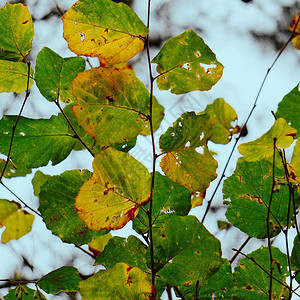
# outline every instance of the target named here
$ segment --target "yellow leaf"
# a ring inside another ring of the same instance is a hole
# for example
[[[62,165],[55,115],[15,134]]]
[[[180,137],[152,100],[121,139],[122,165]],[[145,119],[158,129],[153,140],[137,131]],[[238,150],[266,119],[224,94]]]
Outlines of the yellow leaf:
[[[88,242],[89,250],[91,251],[97,256],[103,251],[109,240],[113,237],[110,232],[102,236],[99,236],[95,238],[89,243]]]
[[[284,118],[280,118],[276,120],[271,129],[259,138],[254,141],[242,144],[238,148],[239,152],[243,155],[246,161],[258,161],[264,158],[272,157],[273,153],[274,143],[274,139],[276,139],[275,146],[281,148],[287,148],[293,143],[297,130],[288,125]]]
[[[129,221],[134,219],[138,212],[139,207],[149,201],[151,176],[145,166],[131,156],[126,153],[117,150],[113,148],[108,148],[101,151],[95,158],[93,164],[94,173],[90,179],[86,181],[80,189],[75,204],[79,216],[86,224],[89,228],[94,230],[109,229],[119,229],[126,225]]]
[[[72,6],[63,17],[64,29],[64,37],[68,43],[69,49],[79,55],[83,55],[95,57],[99,57],[108,63],[113,64],[125,62],[132,58],[144,48],[144,40],[148,33],[148,28],[142,22],[131,8],[123,3],[116,3],[110,0],[86,0],[84,1],[79,1]]]
[[[6,227],[5,231],[2,233],[1,242],[6,243],[14,239],[18,239],[24,235],[31,231],[32,224],[34,219],[34,216],[20,209],[20,205],[18,203],[11,201],[13,202],[7,201],[9,200],[0,199],[0,227]]]

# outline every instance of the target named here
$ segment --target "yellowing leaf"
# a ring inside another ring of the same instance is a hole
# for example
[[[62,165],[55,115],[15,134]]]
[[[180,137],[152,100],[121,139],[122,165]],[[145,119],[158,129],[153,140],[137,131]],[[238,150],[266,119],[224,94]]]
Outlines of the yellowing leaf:
[[[123,3],[116,3],[110,0],[86,0],[84,1],[79,1],[72,6],[63,17],[64,29],[64,37],[68,43],[69,49],[79,55],[84,55],[88,56],[99,57],[108,63],[115,64],[127,61],[144,49],[144,39],[148,33],[148,28],[142,22],[131,8]]]
[[[20,4],[11,4],[7,3],[4,7],[0,9],[0,26],[1,30],[0,41],[0,59],[16,61],[20,61],[24,59],[31,49],[31,45],[34,34],[33,22],[29,12],[27,6]]]
[[[94,173],[90,179],[86,181],[80,189],[75,204],[79,216],[86,224],[89,228],[94,230],[109,229],[120,229],[136,216],[140,205],[144,205],[149,199],[150,193],[150,185],[151,177],[147,169],[138,161],[126,154],[113,148],[107,148],[95,157],[93,164]]]
[[[136,138],[139,133],[145,134],[149,127],[149,122],[148,118],[150,106],[149,102],[150,96],[148,91],[140,80],[135,76],[134,71],[121,70],[114,68],[95,68],[79,74],[72,83],[72,90],[78,101],[77,105],[73,106],[73,111],[82,127],[89,133],[94,136],[98,145],[103,146],[109,146],[115,143],[122,143],[130,141]],[[163,117],[163,107],[159,105],[156,99],[154,98],[153,108],[156,112],[156,118],[154,121],[157,129]]]
[[[102,252],[109,241],[113,236],[112,236],[110,232],[102,236],[95,237],[92,241],[88,243],[89,249],[91,251],[97,256]]]
[[[271,157],[273,154],[274,143],[274,139],[276,139],[275,146],[281,148],[287,148],[293,143],[297,130],[288,125],[286,121],[282,118],[277,119],[271,128],[271,129],[259,138],[254,141],[242,144],[238,148],[239,152],[243,155],[246,161],[258,161],[264,158]]]
[[[237,115],[234,109],[221,98],[218,98],[211,104],[207,106],[204,112],[208,114],[213,121],[214,122],[213,133],[212,137],[210,139],[212,142],[222,144],[227,144],[230,140],[232,133],[231,131],[232,127],[231,123],[237,119]],[[202,114],[204,113],[199,113]]]
[[[7,200],[0,199],[0,227],[6,227],[5,231],[2,233],[1,242],[6,243],[14,239],[18,239],[24,235],[31,231],[32,224],[34,219],[34,216],[22,210],[19,204],[13,201],[11,202]]]
[[[27,86],[28,78],[28,67],[26,63],[20,62],[16,62],[5,60],[0,60],[0,93],[5,92],[9,93],[10,92],[20,93],[26,90]],[[29,88],[34,84],[33,80],[31,77],[29,80]],[[34,69],[30,68],[30,76],[34,75],[33,74],[33,70]]]
[[[151,62],[158,64],[157,69],[159,75],[157,79],[157,85],[159,89],[164,90],[171,89],[171,92],[175,94],[181,94],[197,90],[203,91],[211,89],[213,85],[217,83],[223,74],[223,65],[217,61],[215,54],[211,50],[204,42],[203,39],[190,29],[181,34],[168,40],[158,54]]]
[[[289,27],[290,31],[292,31],[294,34],[294,38],[293,36],[292,42],[295,48],[299,50],[300,50],[300,12],[298,12],[293,18],[292,22]]]
[[[160,138],[160,148],[165,154],[161,161],[160,165],[166,176],[178,184],[186,187],[192,192],[193,196],[192,202],[193,206],[201,204],[198,197],[204,196],[204,192],[208,187],[210,183],[216,176],[217,163],[210,153],[207,147],[207,140],[212,136],[213,122],[207,114],[197,115],[193,112],[187,112],[177,119],[173,124]],[[193,199],[195,199],[195,203],[193,203]]]
[[[300,181],[300,140],[299,138],[296,142],[294,149],[292,158],[291,163],[289,166],[289,170],[290,176],[289,180],[293,183],[298,185],[299,187]]]
[[[80,282],[79,286],[81,295],[83,300],[104,300],[111,299],[120,300],[124,299],[137,300],[154,299],[152,293],[153,292],[150,277],[140,269],[135,267],[133,268],[124,263],[117,263],[115,266],[108,270],[101,270],[97,273],[86,280]]]

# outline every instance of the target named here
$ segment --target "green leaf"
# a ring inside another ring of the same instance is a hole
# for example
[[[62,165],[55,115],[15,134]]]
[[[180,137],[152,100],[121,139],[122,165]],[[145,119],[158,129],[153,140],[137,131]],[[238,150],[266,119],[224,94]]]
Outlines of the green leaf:
[[[210,139],[212,142],[220,144],[227,144],[231,140],[232,132],[232,127],[231,123],[237,119],[237,115],[234,109],[221,98],[218,98],[211,104],[206,107],[205,111],[198,114],[202,114],[204,113],[208,114],[213,121],[214,122],[213,133],[212,137]]]
[[[22,62],[17,62],[2,60],[0,60],[0,93],[5,92],[9,93],[10,92],[21,93],[27,89],[28,75],[28,65]],[[28,88],[32,86],[34,82],[30,77]],[[33,70],[34,69],[30,68],[30,76],[33,77]]]
[[[25,176],[28,174],[29,174],[33,171],[29,168],[27,168],[24,166],[18,165],[18,167],[10,160],[5,170],[4,175],[5,178],[9,178]],[[0,159],[0,174],[1,174],[6,163],[6,160],[2,159]]]
[[[51,272],[41,278],[38,282],[38,286],[42,289],[49,294],[57,294],[61,292],[75,292],[79,291],[79,283],[81,280],[78,270],[76,268],[69,266],[64,266]]]
[[[194,216],[186,216],[182,217],[174,216],[166,220],[158,230],[153,234],[154,244],[154,257],[155,267],[159,269],[157,274],[168,284],[172,286],[185,285],[195,285],[198,280],[202,286],[207,278],[213,275],[220,267],[222,263],[220,242],[211,234],[207,230],[199,220]],[[148,265],[150,261],[150,251],[148,247],[147,253]]]
[[[29,168],[34,168],[47,165],[51,159],[53,165],[57,164],[66,158],[69,154],[74,146],[76,141],[71,130],[64,119],[61,117],[53,116],[49,119],[29,119],[24,117],[20,117],[15,133],[12,150],[11,151],[11,157],[16,166],[20,165]],[[12,128],[16,122],[17,116],[4,116],[0,121],[0,153],[7,155],[11,139],[12,132]]]
[[[64,242],[77,244],[81,245],[90,242],[94,236],[95,237],[107,233],[107,231],[95,232],[87,228],[83,221],[78,216],[75,207],[75,197],[77,196],[79,189],[88,178],[90,178],[91,174],[88,170],[72,170],[63,172],[61,175],[53,176],[46,181],[40,188],[39,196],[40,204],[39,210],[48,229],[52,231],[52,233],[58,236]]]
[[[148,91],[142,82],[138,80],[134,73],[113,68],[105,68],[101,67],[89,70],[78,75],[75,79],[72,84],[73,93],[78,100],[77,105],[73,106],[73,110],[81,126],[90,134],[95,137],[97,144],[101,146],[110,146],[116,143],[121,143],[128,142],[136,138],[139,133],[144,133],[143,131],[150,126],[148,118],[150,106],[149,102],[150,96]],[[154,99],[154,107],[160,110],[160,119],[155,121],[157,129],[163,117],[163,107]]]
[[[152,216],[152,220],[153,228],[160,227],[162,223],[168,218],[174,215],[178,215],[183,216],[188,214],[191,208],[191,195],[190,191],[186,188],[178,185],[172,181],[167,177],[162,175],[158,172],[156,172],[155,177],[154,193],[153,198]],[[144,233],[148,232],[149,228],[149,220],[147,215],[144,210],[139,210],[139,212],[133,223],[133,228],[139,233]],[[147,203],[144,208],[148,211],[149,209],[149,203]]]
[[[230,199],[230,202],[224,200],[224,204],[229,204],[226,214],[228,221],[241,230],[251,236],[262,239],[267,237],[267,231],[266,222],[268,207],[272,190],[272,163],[266,160],[262,160],[257,162],[246,162],[242,157],[238,161],[234,174],[224,181],[223,189],[224,199]],[[284,170],[280,169],[275,166],[275,187],[274,187],[270,213],[270,237],[275,236],[281,231],[277,221],[284,227],[286,226],[288,209],[289,191],[286,181]],[[294,215],[291,209],[290,216]],[[295,199],[298,204],[300,199]]]
[[[300,243],[299,238],[296,234],[295,240],[294,238],[294,243],[292,252],[291,257],[291,261],[292,267],[295,272],[296,277],[295,277],[298,283],[300,283]]]
[[[35,299],[34,296],[36,291],[32,289],[31,289],[25,285],[22,285],[10,290],[8,294],[5,296],[4,297],[5,300],[30,300]],[[46,300],[46,298],[37,298],[40,299],[44,299]]]
[[[137,267],[143,271],[147,272],[149,270],[147,266],[146,255],[146,246],[136,237],[131,235],[127,238],[128,239],[116,236],[110,239],[103,252],[100,253],[97,257],[95,264],[102,264],[106,269],[110,269],[116,264],[120,262],[125,263],[131,267]]]
[[[225,259],[219,270],[206,280],[203,285],[198,285],[198,299],[231,299],[231,293],[233,286],[233,275],[231,271],[231,265],[227,259]],[[195,299],[196,285],[195,283],[194,285],[180,286],[179,289],[186,299]]]
[[[246,161],[258,161],[272,156],[274,151],[274,141],[276,139],[275,146],[281,148],[287,148],[293,143],[297,130],[288,125],[286,121],[282,118],[278,118],[275,122],[269,131],[264,134],[259,138],[254,141],[242,144],[238,148],[239,152],[243,155]]]
[[[32,45],[32,41],[34,34],[33,22],[30,14],[26,5],[20,4],[11,4],[7,3],[4,7],[0,9],[0,26],[1,30],[0,41],[0,60],[22,61],[31,49]]]
[[[144,49],[144,39],[148,34],[149,30],[142,22],[131,8],[122,3],[116,3],[110,0],[86,0],[84,1],[79,1],[72,6],[63,17],[64,29],[64,38],[67,40],[69,49],[79,55],[84,55],[88,56],[99,57],[108,63],[115,64],[127,61]]]
[[[300,121],[298,115],[299,117],[300,111],[300,100],[299,83],[291,92],[284,96],[283,100],[278,104],[278,108],[276,114],[277,118],[281,117],[285,119],[289,124],[299,132],[300,128]]]
[[[88,300],[104,300],[113,298],[117,300],[126,299],[135,300],[152,299],[152,285],[149,276],[141,270],[135,267],[133,268],[124,263],[118,263],[112,268],[106,271],[101,270],[97,273],[88,279],[80,282],[80,293],[83,299]]]
[[[51,178],[51,175],[47,175],[43,173],[39,170],[37,170],[32,180],[33,190],[34,188],[34,195],[37,197],[39,197],[40,189],[43,184],[50,178]]]
[[[33,220],[34,222],[34,216],[25,211],[21,209],[21,206],[17,202],[0,199],[0,228],[6,227],[1,237],[1,243],[7,243],[12,240],[21,238],[24,235],[31,231]]]
[[[139,206],[148,202],[150,195],[151,177],[146,167],[134,158],[127,154],[110,147],[100,152],[95,158],[93,164],[93,168],[94,172],[91,178],[85,182],[76,198],[76,208],[80,217],[86,224],[90,228],[95,230],[106,229],[119,229],[126,225],[129,221],[134,219],[139,210]]]
[[[59,95],[61,101],[68,103],[74,101],[76,97],[72,94],[71,87],[71,83],[78,73],[85,71],[85,62],[84,58],[80,57],[73,57],[63,58],[59,55],[50,49],[45,46],[38,54],[37,56],[35,77],[37,85],[41,93],[47,100],[52,101],[56,101]]]
[[[269,283],[270,279],[268,275],[256,265],[253,261],[248,258],[241,258],[239,265],[235,268],[234,277],[235,289],[233,295],[233,299],[241,300],[252,299],[254,300],[259,299],[264,299],[268,300]],[[286,255],[281,252],[278,248],[272,247],[272,255],[276,262],[274,263],[273,276],[285,284],[288,274]],[[256,262],[268,272],[270,272],[270,265],[269,250],[266,246],[254,251],[251,254],[247,255],[256,261]],[[285,287],[273,279],[272,282],[272,299],[287,299],[287,290]],[[282,298],[284,295],[286,298]]]
[[[213,123],[209,116],[205,114],[197,116],[194,112],[186,112],[173,123],[173,127],[169,127],[167,131],[161,136],[159,141],[161,150],[166,153],[162,159],[160,165],[164,173],[177,184],[185,186],[191,191],[194,196],[203,196],[211,181],[215,179],[217,174],[216,173],[217,163],[210,153],[207,147],[207,141],[212,135]],[[192,204],[193,207],[199,204],[193,199]]]
[[[171,89],[171,93],[178,94],[182,94],[197,90],[203,91],[210,90],[220,79],[223,73],[223,65],[217,61],[215,54],[211,50],[204,42],[203,39],[190,29],[181,34],[168,40],[158,54],[151,62],[157,64],[157,71],[160,75],[157,79],[157,85],[160,90],[166,90]]]

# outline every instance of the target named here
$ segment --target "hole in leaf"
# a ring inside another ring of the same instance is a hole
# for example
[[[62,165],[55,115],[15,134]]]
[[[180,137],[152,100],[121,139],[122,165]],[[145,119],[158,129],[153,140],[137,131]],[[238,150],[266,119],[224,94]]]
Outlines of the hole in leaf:
[[[199,65],[204,69],[207,74],[213,74],[212,69],[216,68],[216,65],[214,64],[209,64],[211,65],[205,64],[200,63]]]
[[[80,37],[81,35],[80,40],[83,41],[85,40],[85,35],[82,33],[80,33]]]
[[[200,57],[201,56],[201,52],[200,54],[199,49],[195,54],[196,57]]]

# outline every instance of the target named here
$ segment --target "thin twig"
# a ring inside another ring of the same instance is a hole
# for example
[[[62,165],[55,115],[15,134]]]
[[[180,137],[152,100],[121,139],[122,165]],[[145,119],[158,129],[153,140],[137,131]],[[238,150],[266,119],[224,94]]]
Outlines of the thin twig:
[[[230,263],[231,265],[235,259],[236,259],[240,252],[248,243],[251,239],[253,237],[248,236],[244,243],[242,244],[238,250],[229,261]]]
[[[28,98],[29,98],[30,93],[29,90],[30,74],[31,66],[30,62],[27,62],[28,69],[27,78],[27,83],[25,97],[18,115],[15,123],[12,127],[12,133],[9,147],[6,161],[1,174],[0,177],[0,182],[1,182],[8,164],[11,159],[10,154],[11,156],[12,147],[15,134],[15,131],[20,118],[26,103]]]
[[[84,146],[93,157],[95,156],[93,152],[91,150],[80,137],[77,133],[74,127],[63,110],[59,103],[59,99],[55,100],[57,101],[54,101],[57,106],[58,107],[60,111],[63,115],[67,122],[74,134],[74,138],[78,139],[80,143]]]
[[[255,99],[254,102],[253,106],[243,126],[244,129],[253,113],[254,109],[255,109],[260,95],[263,87],[268,76],[270,72],[281,55],[289,43],[292,39],[294,35],[293,31],[286,42],[280,50],[272,64],[268,69],[262,82]],[[242,130],[237,137],[233,146],[221,175],[219,180],[209,201],[208,201],[206,209],[202,219],[202,223],[204,223],[206,217],[209,210],[210,210],[211,204],[218,189],[222,181],[225,176],[225,173],[237,145],[240,139],[243,135],[243,130]]]
[[[276,143],[277,139],[275,138],[274,137],[273,144],[273,154],[272,173],[272,184],[269,201],[267,213],[266,223],[267,227],[267,237],[269,253],[270,264],[270,268],[269,287],[269,300],[272,300],[272,291],[273,271],[274,267],[272,251],[271,243],[270,228],[270,217],[271,207],[273,196],[275,184],[275,161],[276,147]]]
[[[153,287],[155,286],[155,276],[154,255],[153,234],[152,225],[153,227],[152,220],[153,200],[155,179],[156,163],[157,156],[155,148],[154,134],[153,121],[153,82],[154,82],[151,65],[150,51],[149,38],[149,33],[146,39],[146,47],[148,66],[149,70],[150,84],[150,97],[149,101],[150,111],[149,119],[151,135],[152,145],[152,149],[153,161],[151,179],[151,187],[149,205],[149,210],[147,214],[149,222],[149,233],[150,249],[151,279]],[[148,30],[150,27],[150,16],[151,0],[148,0],[148,5],[147,24]]]

